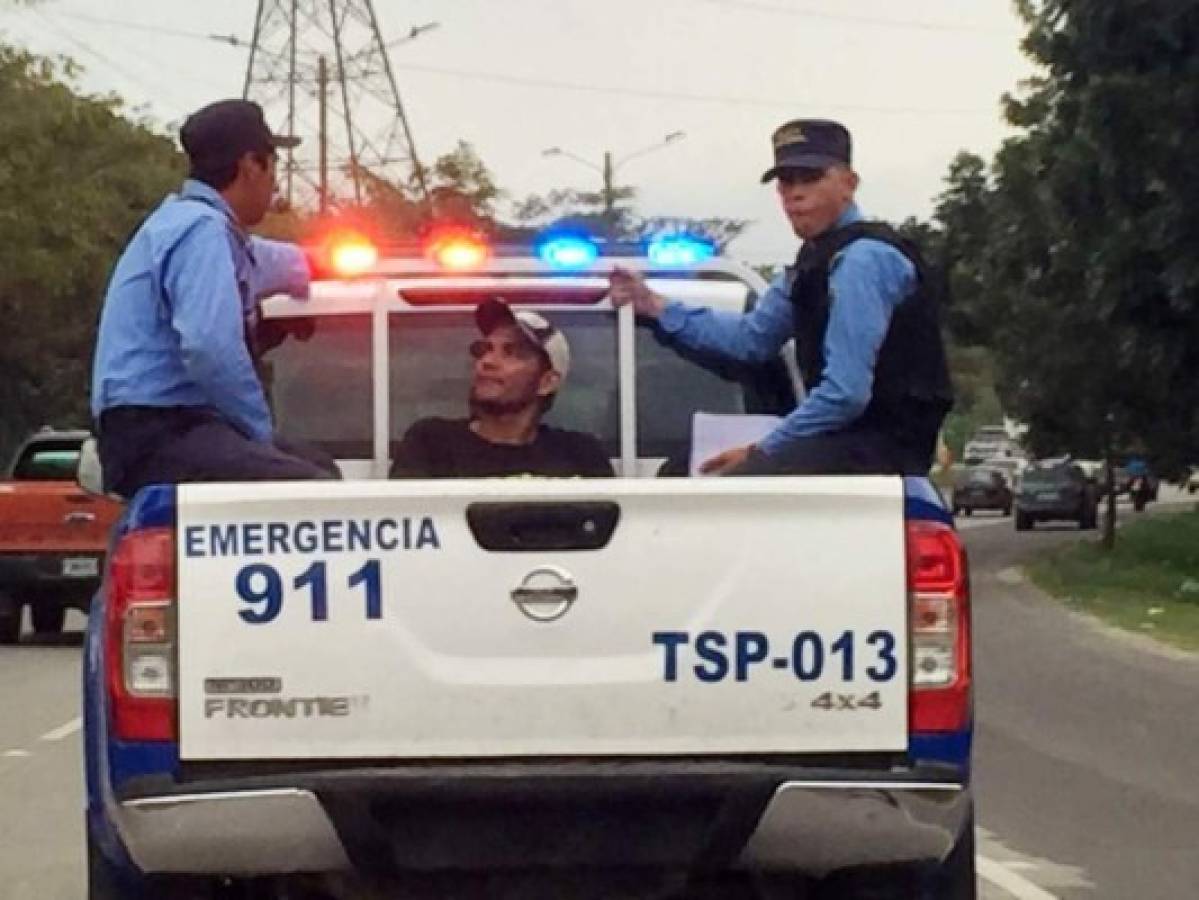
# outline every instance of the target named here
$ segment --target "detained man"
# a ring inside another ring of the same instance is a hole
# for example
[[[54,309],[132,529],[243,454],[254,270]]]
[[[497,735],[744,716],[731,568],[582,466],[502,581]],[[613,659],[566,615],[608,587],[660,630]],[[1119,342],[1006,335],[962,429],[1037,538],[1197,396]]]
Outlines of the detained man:
[[[391,473],[394,478],[541,477],[612,477],[613,469],[601,444],[593,435],[546,426],[542,421],[563,385],[570,367],[570,348],[564,335],[543,317],[531,310],[514,311],[503,300],[493,299],[480,304],[474,316],[481,335],[469,348],[474,361],[468,417],[460,419],[428,418],[415,422],[407,431],[397,451]]]

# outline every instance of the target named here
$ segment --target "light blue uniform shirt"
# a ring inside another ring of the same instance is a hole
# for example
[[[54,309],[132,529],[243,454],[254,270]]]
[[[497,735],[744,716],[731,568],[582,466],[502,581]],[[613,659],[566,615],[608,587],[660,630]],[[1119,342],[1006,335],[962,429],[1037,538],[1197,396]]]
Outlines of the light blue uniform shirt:
[[[255,321],[258,299],[281,291],[306,298],[309,279],[307,261],[298,246],[247,235],[237,223],[232,211],[219,192],[200,181],[186,180],[179,195],[171,195],[142,223],[116,265],[102,308],[93,367],[90,411],[97,420],[102,411],[119,406],[202,406],[214,408],[247,437],[269,443],[274,436],[271,415],[245,341],[247,323]]]
[[[854,241],[835,257],[830,268],[830,317],[824,343],[826,366],[821,383],[757,446],[766,455],[777,453],[795,439],[841,430],[862,415],[871,401],[875,363],[895,308],[911,294],[918,283],[914,265],[893,246],[874,239],[864,238]],[[750,313],[744,314],[688,306],[676,301],[669,302],[658,321],[659,327],[683,346],[748,362],[763,362],[775,358],[794,333],[790,275],[784,274],[775,279]],[[835,225],[840,227],[863,219],[857,206],[852,204]]]

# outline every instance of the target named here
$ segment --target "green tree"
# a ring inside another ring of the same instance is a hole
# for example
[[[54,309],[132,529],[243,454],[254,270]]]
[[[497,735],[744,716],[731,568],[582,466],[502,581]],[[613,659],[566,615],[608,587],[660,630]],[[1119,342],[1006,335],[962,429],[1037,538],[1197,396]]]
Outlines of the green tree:
[[[87,386],[98,311],[108,274],[125,239],[162,196],[178,183],[184,169],[172,142],[144,123],[127,119],[117,99],[82,96],[72,87],[73,65],[64,61],[53,61],[0,45],[0,271],[0,320],[5,323],[0,349],[0,448],[6,454],[29,429],[45,424],[83,426],[87,424]]]
[[[468,227],[485,234],[497,234],[505,227],[496,217],[496,204],[504,195],[493,175],[470,144],[460,141],[453,150],[437,158],[426,170],[430,191],[430,201],[421,199],[415,183],[398,183],[385,179],[366,169],[359,169],[359,177],[365,189],[365,199],[361,206],[350,204],[339,205],[324,216],[299,210],[284,210],[272,216],[259,230],[272,236],[301,241],[324,236],[328,231],[346,228],[366,233],[383,243],[404,243],[419,240],[431,227],[449,225]]]
[[[1190,137],[1199,121],[1199,0],[1020,0],[1018,7],[1029,28],[1023,47],[1044,72],[1026,85],[1022,98],[1006,97],[1008,119],[1025,131],[997,154],[986,275],[1004,313],[997,337],[1001,391],[1008,404],[1030,427],[1029,442],[1043,452],[1095,453],[1106,447],[1147,452],[1164,472],[1178,472],[1199,444],[1199,252],[1199,181],[1193,178]]]
[[[633,188],[617,188],[613,190],[620,203],[610,212],[605,212],[605,199],[602,193],[581,192],[571,189],[555,189],[544,195],[534,195],[517,204],[514,215],[518,227],[510,230],[511,237],[531,237],[543,229],[566,228],[617,241],[640,241],[662,234],[687,234],[709,239],[720,253],[747,228],[751,221],[718,217],[700,218],[673,216],[641,217],[630,202],[636,194]]]
[[[431,168],[431,189],[434,218],[474,223],[493,227],[496,221],[496,204],[503,196],[503,192],[497,185],[493,175],[470,144],[460,140],[452,151],[439,157]]]
[[[989,240],[990,219],[988,205],[990,194],[986,162],[980,157],[962,150],[952,161],[945,179],[946,187],[936,200],[933,217],[940,235],[931,259],[943,277],[943,296],[947,298],[946,325],[957,342],[963,345],[986,345],[991,339],[991,319],[983,265]]]
[[[603,191],[582,191],[570,188],[552,190],[543,195],[532,195],[516,204],[514,216],[517,225],[529,232],[548,227],[569,227],[612,240],[631,240],[638,236],[637,218],[631,206],[637,192],[631,187],[614,187],[611,193],[612,205],[608,207],[608,199]]]

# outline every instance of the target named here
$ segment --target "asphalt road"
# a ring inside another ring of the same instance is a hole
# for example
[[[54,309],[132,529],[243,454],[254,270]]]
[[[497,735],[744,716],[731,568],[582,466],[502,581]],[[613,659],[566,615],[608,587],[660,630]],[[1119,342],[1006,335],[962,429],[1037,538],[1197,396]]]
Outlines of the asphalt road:
[[[1069,529],[1016,534],[1009,523],[991,525],[978,518],[964,529],[971,555],[974,589],[977,716],[975,774],[980,823],[985,833],[980,855],[1008,863],[1010,870],[1060,899],[1177,900],[1199,896],[1199,656],[1165,650],[1148,638],[1110,630],[1047,599],[1020,579],[1017,565],[1038,547],[1079,538]],[[1179,493],[1163,488],[1162,500],[1186,501]],[[1122,508],[1126,522],[1134,514]]]
[[[1017,565],[1038,548],[1080,537],[1070,529],[1017,534],[1009,522],[976,517],[962,526],[973,566],[978,720],[975,767],[979,822],[980,896],[986,900],[1129,900],[1178,900],[1199,895],[1199,657],[1163,651],[1147,640],[1113,633],[1050,602],[1020,580]],[[5,900],[74,900],[84,896],[82,767],[79,744],[78,693],[83,617],[71,612],[64,636],[52,642],[25,639],[20,647],[0,649],[0,899]]]

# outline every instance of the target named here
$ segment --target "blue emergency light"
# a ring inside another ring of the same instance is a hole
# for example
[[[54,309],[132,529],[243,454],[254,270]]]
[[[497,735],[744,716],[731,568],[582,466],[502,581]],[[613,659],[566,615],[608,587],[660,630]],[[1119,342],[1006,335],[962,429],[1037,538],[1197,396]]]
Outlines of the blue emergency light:
[[[598,257],[599,249],[596,243],[588,238],[576,235],[560,235],[549,237],[538,245],[537,250],[539,257],[547,264],[554,268],[564,270],[582,269],[591,265]]]
[[[666,235],[654,239],[648,244],[647,257],[652,265],[660,267],[685,267],[695,265],[715,256],[716,248],[712,242],[689,235]]]

